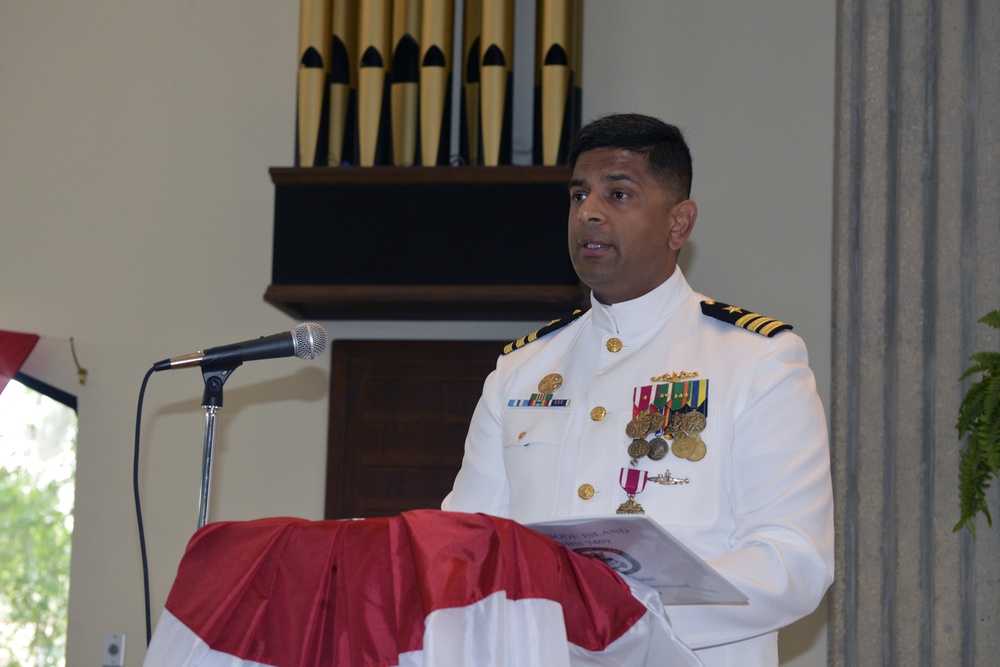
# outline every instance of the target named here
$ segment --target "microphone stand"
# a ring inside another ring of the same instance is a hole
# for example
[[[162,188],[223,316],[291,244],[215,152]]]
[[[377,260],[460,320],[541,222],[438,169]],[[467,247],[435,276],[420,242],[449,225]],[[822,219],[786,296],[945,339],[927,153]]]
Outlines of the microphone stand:
[[[203,368],[202,372],[205,384],[205,388],[203,396],[203,407],[206,411],[201,480],[201,489],[198,522],[199,529],[205,526],[208,520],[212,470],[212,459],[214,451],[216,436],[216,423],[217,413],[223,404],[223,385],[232,372],[233,368],[212,369]]]
[[[327,343],[327,334],[318,324],[304,323],[297,326],[293,331],[235,344],[217,347],[201,352],[163,360],[155,363],[152,370],[156,371],[200,365],[205,384],[202,405],[206,412],[198,529],[204,527],[208,521],[213,456],[216,437],[217,412],[223,406],[223,385],[235,369],[246,360],[262,359],[294,355],[304,359],[311,359],[323,352]]]

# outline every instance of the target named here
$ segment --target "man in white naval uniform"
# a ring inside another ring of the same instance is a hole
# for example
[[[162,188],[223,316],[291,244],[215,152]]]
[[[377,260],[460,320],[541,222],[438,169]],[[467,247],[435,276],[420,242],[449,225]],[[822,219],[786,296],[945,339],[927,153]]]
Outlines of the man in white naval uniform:
[[[802,340],[784,323],[704,298],[690,288],[675,261],[698,216],[695,202],[690,199],[691,157],[679,129],[652,118],[630,114],[600,118],[582,129],[570,149],[569,249],[577,274],[591,289],[591,308],[510,344],[486,382],[470,427],[463,464],[443,509],[507,516],[521,522],[644,511],[747,595],[750,604],[673,606],[667,609],[674,630],[706,665],[777,665],[777,630],[814,611],[833,579],[833,513],[826,421]]]

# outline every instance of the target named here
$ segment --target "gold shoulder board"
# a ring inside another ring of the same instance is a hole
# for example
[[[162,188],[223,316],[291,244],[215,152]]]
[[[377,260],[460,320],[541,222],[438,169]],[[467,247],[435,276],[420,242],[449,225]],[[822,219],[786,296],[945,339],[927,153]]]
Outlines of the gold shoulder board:
[[[776,320],[748,310],[711,300],[701,301],[701,308],[704,315],[717,319],[771,338],[781,331],[793,329],[792,325]]]
[[[570,316],[553,320],[549,324],[530,334],[510,343],[505,346],[502,354],[506,355],[548,334],[558,330],[573,322],[585,313],[587,309],[576,309]]]

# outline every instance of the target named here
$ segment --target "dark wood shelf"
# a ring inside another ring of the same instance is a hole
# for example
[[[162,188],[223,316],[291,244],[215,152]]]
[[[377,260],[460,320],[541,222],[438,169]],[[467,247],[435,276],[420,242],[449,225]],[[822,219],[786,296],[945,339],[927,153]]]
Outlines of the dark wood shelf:
[[[566,167],[504,166],[496,167],[274,167],[269,170],[276,189],[272,281],[263,298],[293,317],[307,319],[436,320],[545,320],[565,315],[584,301],[585,293],[574,274],[566,247],[567,184],[570,172]]]
[[[494,167],[474,166],[397,167],[387,166],[363,167],[270,167],[271,181],[277,186],[298,185],[389,185],[411,184],[438,185],[461,184],[468,185],[523,184],[546,184],[559,186],[566,193],[571,174],[567,166],[515,165],[503,165]]]
[[[542,321],[566,315],[582,305],[587,294],[580,285],[562,286],[519,285],[513,286],[481,285],[455,286],[412,285],[270,285],[265,294],[265,300],[296,319],[355,320],[479,320]]]

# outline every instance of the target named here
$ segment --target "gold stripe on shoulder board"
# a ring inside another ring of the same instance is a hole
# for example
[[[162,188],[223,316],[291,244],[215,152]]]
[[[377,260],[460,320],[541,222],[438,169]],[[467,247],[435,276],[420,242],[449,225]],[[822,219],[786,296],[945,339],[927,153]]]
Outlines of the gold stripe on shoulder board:
[[[712,300],[701,301],[701,308],[704,315],[771,338],[782,331],[793,329],[792,325],[745,309]]]
[[[502,353],[504,355],[508,354],[548,334],[558,330],[572,323],[585,313],[587,309],[576,309],[570,316],[553,320],[543,327],[533,332],[506,345]]]

